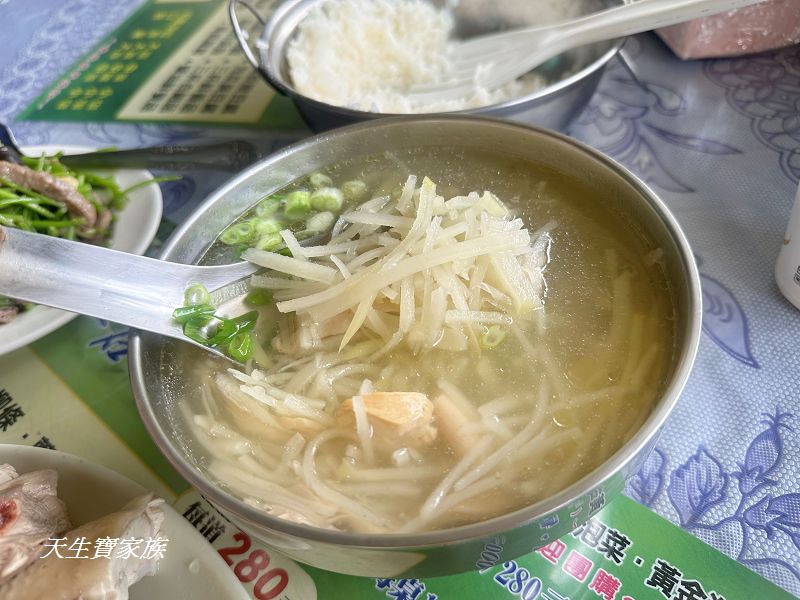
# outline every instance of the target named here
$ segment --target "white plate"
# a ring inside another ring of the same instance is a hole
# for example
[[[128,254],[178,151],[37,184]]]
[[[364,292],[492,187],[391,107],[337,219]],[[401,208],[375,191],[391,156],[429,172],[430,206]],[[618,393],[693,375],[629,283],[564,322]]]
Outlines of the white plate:
[[[130,588],[130,600],[248,600],[250,597],[221,557],[200,533],[170,506],[164,505],[165,518],[159,534],[169,540],[157,574],[146,577]],[[49,468],[58,471],[58,495],[65,503],[73,525],[78,526],[118,510],[130,500],[146,492],[145,488],[113,471],[75,456],[57,451],[27,446],[4,444],[0,446],[0,464],[9,463],[20,473]],[[189,566],[194,560],[197,568],[190,570]]]
[[[138,189],[131,193],[126,207],[118,213],[112,238],[111,248],[139,255],[143,254],[154,239],[160,223],[162,214],[162,198],[160,188],[156,183]],[[0,356],[33,342],[64,325],[76,317],[76,314],[42,306],[38,306],[20,314],[10,324],[0,325]],[[112,171],[122,189],[151,178],[151,172],[144,170],[121,169]],[[43,153],[50,154],[62,151],[66,154],[92,151],[91,148],[72,146],[33,146],[22,148],[27,155],[37,156]]]

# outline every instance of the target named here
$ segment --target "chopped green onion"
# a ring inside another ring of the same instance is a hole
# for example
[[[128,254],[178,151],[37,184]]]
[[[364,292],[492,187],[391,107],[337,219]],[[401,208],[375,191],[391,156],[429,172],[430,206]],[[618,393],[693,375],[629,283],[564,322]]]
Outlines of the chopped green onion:
[[[265,369],[268,369],[274,366],[274,362],[264,349],[257,338],[253,340],[253,350],[252,357],[257,365]]]
[[[200,344],[208,346],[212,346],[209,340],[209,331],[214,325],[218,325],[219,320],[213,317],[209,319],[202,317],[190,319],[183,324],[183,332],[187,337]]]
[[[251,333],[247,332],[236,334],[230,341],[227,348],[227,355],[235,360],[243,363],[247,362],[253,353],[253,342]]]
[[[300,220],[306,217],[311,211],[311,193],[305,190],[297,190],[288,195],[284,211],[285,216],[292,220]]]
[[[259,250],[269,251],[273,251],[281,247],[284,243],[283,239],[279,233],[272,233],[261,236],[255,244],[255,248]]]
[[[493,349],[500,345],[506,337],[506,332],[502,327],[495,325],[491,325],[481,337],[480,344],[484,349]]]
[[[333,225],[336,218],[334,213],[325,211],[327,212],[321,212],[310,216],[306,222],[306,227],[307,231],[316,233],[319,232],[323,232],[329,230]]]
[[[210,321],[214,314],[215,308],[209,304],[195,304],[176,308],[173,312],[172,319],[179,324],[184,324],[190,320],[198,318],[204,318],[206,322]]]
[[[344,201],[344,195],[340,189],[332,187],[326,187],[315,190],[311,195],[310,200],[311,207],[316,210],[323,211],[338,211],[342,208]]]
[[[263,289],[254,289],[248,293],[245,299],[246,303],[256,306],[260,306],[270,304],[273,300],[272,294],[268,291]]]
[[[203,284],[196,283],[198,284],[193,284],[187,287],[184,294],[184,306],[188,307],[198,305],[209,305],[211,302],[211,296]]]
[[[352,180],[343,183],[341,187],[344,197],[347,202],[360,202],[366,197],[368,190],[366,183],[360,180]]]
[[[250,220],[237,223],[227,228],[220,237],[220,239],[224,244],[233,245],[250,242],[255,236],[255,226],[251,219]]]
[[[328,176],[322,173],[315,173],[309,176],[309,181],[314,188],[319,188],[328,187],[333,185],[332,179]]]
[[[262,218],[270,216],[274,214],[280,209],[281,203],[285,198],[281,196],[274,195],[266,198],[259,202],[255,210],[257,216]]]
[[[212,336],[208,339],[208,343],[212,346],[217,346],[222,345],[230,341],[236,334],[252,330],[258,317],[258,311],[252,311],[234,318],[225,318],[215,317],[221,322]]]
[[[260,236],[279,232],[280,230],[284,228],[284,224],[274,218],[264,218],[255,220],[255,232]]]

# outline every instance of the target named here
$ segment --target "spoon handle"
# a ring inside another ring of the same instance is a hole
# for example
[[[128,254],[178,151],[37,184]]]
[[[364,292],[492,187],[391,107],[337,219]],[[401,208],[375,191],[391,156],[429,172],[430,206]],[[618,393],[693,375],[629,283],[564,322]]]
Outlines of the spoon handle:
[[[639,33],[739,8],[765,1],[763,0],[654,0],[642,1],[634,2],[593,14],[553,27],[553,33],[570,37],[568,45],[571,47]]]
[[[207,267],[172,263],[40,234],[0,226],[0,295],[87,315],[191,342],[172,319],[173,310],[184,303],[184,291],[192,283],[201,283],[210,291],[240,280],[259,268],[248,263]]]
[[[174,145],[115,151],[104,151],[62,156],[60,161],[69,167],[94,168],[139,168],[169,170],[204,169],[236,172],[260,159],[260,155],[250,143],[238,140],[204,145]]]
[[[476,38],[463,43],[462,48],[468,48],[471,56],[480,56],[493,63],[493,68],[483,75],[479,82],[490,89],[500,86],[526,73],[551,58],[565,51],[592,43],[614,39],[758,3],[765,0],[638,0],[636,1],[557,24],[523,28]],[[443,90],[440,85],[434,90],[415,94],[415,99],[457,97],[475,86],[471,79]]]

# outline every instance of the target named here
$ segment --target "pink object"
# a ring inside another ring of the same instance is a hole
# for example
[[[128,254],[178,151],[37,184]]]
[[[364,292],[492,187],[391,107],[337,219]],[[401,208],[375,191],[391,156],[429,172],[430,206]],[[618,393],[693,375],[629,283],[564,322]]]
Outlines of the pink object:
[[[683,59],[707,58],[739,55],[760,52],[790,45],[800,42],[800,0],[769,0],[762,3],[721,14],[694,20],[656,30],[657,34],[663,39],[676,55]]]

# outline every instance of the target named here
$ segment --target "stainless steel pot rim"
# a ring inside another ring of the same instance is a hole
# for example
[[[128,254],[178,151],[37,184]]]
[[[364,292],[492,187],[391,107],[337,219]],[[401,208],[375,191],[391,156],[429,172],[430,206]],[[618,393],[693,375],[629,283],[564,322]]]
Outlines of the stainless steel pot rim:
[[[601,485],[626,466],[657,434],[673,408],[688,379],[699,343],[702,317],[700,279],[690,246],[679,224],[661,199],[641,180],[613,159],[575,139],[557,132],[533,126],[485,116],[415,115],[394,117],[359,123],[316,135],[278,151],[237,175],[209,196],[183,225],[175,231],[162,250],[160,258],[168,257],[185,231],[191,228],[197,217],[239,183],[266,164],[278,161],[282,157],[318,143],[333,143],[338,138],[363,129],[378,129],[413,123],[431,127],[438,124],[453,123],[463,126],[486,126],[510,128],[521,134],[533,134],[549,137],[572,146],[589,155],[624,179],[639,192],[659,216],[678,249],[686,279],[687,293],[690,300],[683,348],[677,358],[674,376],[653,411],[637,433],[610,458],[598,468],[552,497],[507,514],[484,521],[454,528],[409,534],[362,534],[328,530],[293,523],[267,514],[249,505],[213,484],[197,469],[190,466],[169,435],[159,424],[145,390],[140,331],[131,330],[129,367],[132,386],[138,410],[148,432],[168,460],[181,476],[220,509],[283,534],[348,547],[403,550],[461,543],[473,539],[484,539],[524,525],[566,507],[578,498]]]
[[[268,20],[257,44],[259,52],[258,70],[270,85],[286,95],[296,97],[320,110],[337,112],[359,120],[409,115],[404,114],[363,111],[326,103],[302,94],[289,85],[280,74],[273,69],[271,61],[264,61],[264,56],[270,49],[269,41],[287,14],[291,14],[298,5],[309,0],[286,0],[275,11]],[[605,67],[608,62],[617,55],[628,38],[621,38],[613,42],[606,52],[578,71],[545,87],[526,95],[516,97],[504,102],[461,110],[438,113],[412,113],[416,115],[434,114],[467,115],[499,112],[539,100],[550,99],[576,84],[596,71]],[[282,63],[283,56],[279,59]]]

